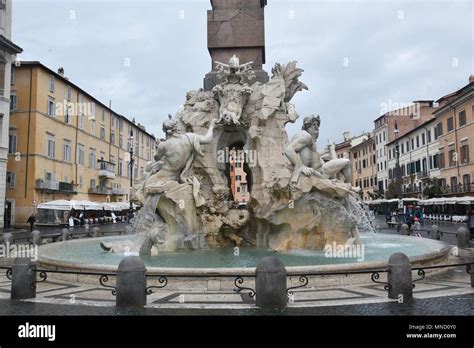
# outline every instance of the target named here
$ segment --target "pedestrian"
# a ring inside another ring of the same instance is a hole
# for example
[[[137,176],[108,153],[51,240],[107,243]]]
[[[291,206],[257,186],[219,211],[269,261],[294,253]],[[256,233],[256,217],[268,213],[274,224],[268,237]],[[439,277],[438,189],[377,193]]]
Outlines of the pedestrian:
[[[71,214],[68,220],[69,225],[69,229],[71,230],[74,229],[74,219]]]
[[[81,228],[84,224],[84,214],[82,211],[79,216],[80,224]]]
[[[420,221],[418,217],[415,217],[414,222],[414,235],[421,238],[421,226]]]
[[[34,225],[36,221],[35,215],[33,213],[28,219],[27,221],[30,225],[30,232],[32,232],[33,231]]]
[[[471,240],[474,236],[474,210],[471,210],[469,214],[468,225],[468,227],[470,231],[470,234]]]

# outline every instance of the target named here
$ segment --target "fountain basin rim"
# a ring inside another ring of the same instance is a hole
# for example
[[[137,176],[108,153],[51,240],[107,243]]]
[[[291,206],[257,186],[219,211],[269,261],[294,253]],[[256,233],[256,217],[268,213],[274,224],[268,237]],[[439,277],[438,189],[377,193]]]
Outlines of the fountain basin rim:
[[[147,275],[211,277],[251,276],[255,276],[255,267],[212,268],[201,268],[147,267]],[[388,268],[388,257],[386,261],[377,261],[323,265],[299,266],[290,266],[286,267],[288,276],[310,273],[310,274],[340,272],[339,273],[361,271],[371,271],[384,270]],[[113,273],[117,272],[118,266],[108,265],[98,265],[89,263],[69,262],[46,257],[40,251],[37,262],[39,268],[85,272],[96,272]],[[446,261],[453,246],[440,241],[436,241],[444,246],[439,250],[416,256],[409,257],[413,267],[419,267],[438,264],[441,262]],[[60,242],[40,246],[40,250],[52,245],[59,248],[62,243],[85,243],[90,242],[90,239],[81,239],[72,241]],[[98,242],[112,237],[103,237],[94,239]],[[402,238],[415,238],[407,236],[398,236]]]

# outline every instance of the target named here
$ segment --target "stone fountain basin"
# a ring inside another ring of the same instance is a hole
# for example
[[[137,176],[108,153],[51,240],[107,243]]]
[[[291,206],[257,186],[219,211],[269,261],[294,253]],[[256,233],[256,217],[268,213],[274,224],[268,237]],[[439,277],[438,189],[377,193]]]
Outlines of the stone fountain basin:
[[[445,243],[429,239],[395,235],[377,234],[362,237],[363,243],[372,238],[372,248],[379,248],[374,252],[370,245],[366,245],[366,260],[358,263],[355,259],[339,258],[328,259],[322,256],[323,252],[307,251],[293,251],[285,253],[279,253],[267,250],[241,248],[239,256],[234,256],[234,248],[168,253],[163,255],[142,257],[147,268],[147,274],[168,276],[167,290],[183,289],[221,291],[232,291],[234,287],[234,279],[236,275],[252,277],[255,273],[255,266],[240,267],[240,263],[255,265],[258,260],[269,255],[278,255],[287,266],[288,286],[299,285],[299,275],[307,273],[338,273],[387,269],[389,256],[394,252],[400,251],[408,254],[413,268],[445,264],[449,263],[451,246]],[[38,267],[44,269],[100,273],[113,273],[117,271],[117,265],[125,255],[104,252],[99,245],[101,240],[107,241],[134,238],[137,236],[122,236],[75,240],[44,245],[39,248]],[[308,287],[320,287],[353,284],[375,284],[371,282],[371,273],[366,274],[309,276]],[[49,273],[47,277],[87,284],[99,284],[98,276]],[[243,286],[254,287],[254,279],[246,278]],[[242,260],[235,262],[235,267],[225,267],[225,261]],[[444,271],[434,270],[426,270],[427,276]],[[204,264],[214,264],[217,262],[223,263],[216,267],[203,267]],[[149,285],[157,284],[157,278],[148,278]],[[380,281],[386,281],[386,273],[381,273]],[[173,259],[182,266],[173,268]],[[416,272],[413,272],[413,279],[417,278]],[[312,258],[315,264],[308,264]],[[161,263],[167,266],[155,266]],[[111,286],[115,281],[112,276]],[[326,260],[326,265],[320,262]],[[164,256],[160,262],[160,256]]]

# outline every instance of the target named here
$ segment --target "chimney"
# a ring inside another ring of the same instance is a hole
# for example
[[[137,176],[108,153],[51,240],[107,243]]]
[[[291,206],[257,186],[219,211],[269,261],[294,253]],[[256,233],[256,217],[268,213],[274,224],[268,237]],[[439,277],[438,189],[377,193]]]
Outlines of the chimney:
[[[346,142],[350,140],[350,133],[349,131],[345,131],[343,134],[344,141]]]
[[[474,82],[474,75],[471,74],[469,77],[469,83],[470,83]]]
[[[64,69],[65,68],[62,67],[58,68],[58,74],[63,77],[65,76],[64,73]]]

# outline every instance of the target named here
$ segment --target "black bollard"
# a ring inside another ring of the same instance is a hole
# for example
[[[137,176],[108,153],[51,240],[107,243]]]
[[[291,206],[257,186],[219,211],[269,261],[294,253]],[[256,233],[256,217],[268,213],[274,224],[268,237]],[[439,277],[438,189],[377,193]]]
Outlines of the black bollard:
[[[278,258],[274,256],[270,256],[259,261],[256,268],[256,305],[263,308],[282,308],[286,306],[288,301],[287,290],[287,274],[286,269],[282,261]]]
[[[139,257],[133,256],[128,256],[121,261],[118,267],[116,285],[117,292],[116,301],[116,307],[141,307],[146,305],[146,289],[147,285],[146,274],[146,269],[144,263]]]
[[[92,237],[95,238],[100,237],[101,235],[100,228],[96,226],[97,227],[93,227],[92,232]]]
[[[26,258],[20,257],[21,258],[16,258],[13,264],[12,269],[11,296],[11,300],[20,300],[34,298],[36,297],[36,273],[34,270],[35,264],[30,258]]]
[[[389,283],[388,297],[392,299],[397,299],[401,302],[407,302],[413,299],[412,270],[409,257],[402,253],[398,252],[391,255],[388,262],[388,285]]]

